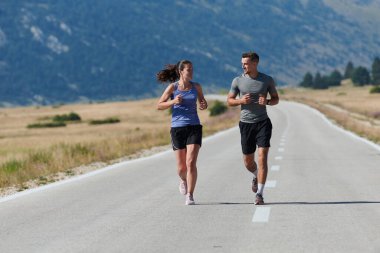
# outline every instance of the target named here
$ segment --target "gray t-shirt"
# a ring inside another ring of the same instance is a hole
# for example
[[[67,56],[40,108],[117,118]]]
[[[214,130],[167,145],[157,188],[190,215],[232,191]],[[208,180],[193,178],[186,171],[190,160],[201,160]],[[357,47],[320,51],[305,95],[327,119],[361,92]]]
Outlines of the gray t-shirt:
[[[277,94],[277,92],[273,78],[265,74],[259,72],[257,77],[253,79],[247,75],[243,74],[233,79],[231,86],[230,93],[237,95],[241,97],[248,93],[252,94],[251,95],[251,103],[241,105],[241,112],[240,121],[247,123],[256,123],[263,120],[267,119],[268,117],[266,109],[266,106],[260,105],[258,103],[260,93],[267,98],[268,93],[272,95],[273,94]]]

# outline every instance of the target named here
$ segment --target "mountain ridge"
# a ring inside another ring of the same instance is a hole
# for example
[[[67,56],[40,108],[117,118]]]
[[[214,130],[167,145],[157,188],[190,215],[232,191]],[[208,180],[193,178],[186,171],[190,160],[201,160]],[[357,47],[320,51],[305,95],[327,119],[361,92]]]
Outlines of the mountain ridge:
[[[9,0],[0,4],[0,105],[51,104],[65,102],[108,100],[127,100],[157,96],[164,88],[155,82],[155,73],[167,64],[186,58],[193,61],[195,70],[194,79],[202,84],[206,91],[228,90],[232,79],[241,72],[240,59],[242,51],[255,50],[260,56],[259,70],[273,76],[279,85],[298,83],[307,71],[326,73],[336,68],[342,70],[347,62],[351,61],[356,65],[369,66],[375,56],[373,52],[380,52],[380,33],[377,28],[380,21],[374,14],[380,7],[375,1],[352,1],[338,0],[310,1],[306,0],[292,1],[276,0],[266,3],[241,0],[232,2],[221,0],[211,3],[203,0],[183,1],[129,1],[115,0],[107,2],[101,1],[66,1],[38,0],[13,2]]]

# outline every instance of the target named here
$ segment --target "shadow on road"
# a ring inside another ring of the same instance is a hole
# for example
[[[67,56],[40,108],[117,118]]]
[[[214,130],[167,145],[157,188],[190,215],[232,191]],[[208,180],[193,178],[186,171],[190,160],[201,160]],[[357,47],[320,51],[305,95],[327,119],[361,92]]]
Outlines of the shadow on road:
[[[353,204],[380,204],[380,201],[334,201],[330,202],[269,202],[264,204],[269,205],[339,205],[344,204],[342,205]]]
[[[277,205],[338,205],[357,204],[380,204],[380,201],[342,201],[322,202],[306,202],[299,201],[295,202],[266,202],[265,204],[266,206]],[[199,202],[195,204],[198,205],[254,205],[254,203],[252,202],[207,202],[201,203],[203,202]]]

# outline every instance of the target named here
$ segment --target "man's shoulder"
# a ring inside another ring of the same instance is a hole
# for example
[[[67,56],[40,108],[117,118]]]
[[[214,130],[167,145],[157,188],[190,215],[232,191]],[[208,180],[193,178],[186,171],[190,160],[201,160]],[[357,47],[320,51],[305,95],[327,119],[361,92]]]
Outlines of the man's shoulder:
[[[259,72],[259,77],[265,80],[273,80],[273,78],[271,76],[261,72]]]

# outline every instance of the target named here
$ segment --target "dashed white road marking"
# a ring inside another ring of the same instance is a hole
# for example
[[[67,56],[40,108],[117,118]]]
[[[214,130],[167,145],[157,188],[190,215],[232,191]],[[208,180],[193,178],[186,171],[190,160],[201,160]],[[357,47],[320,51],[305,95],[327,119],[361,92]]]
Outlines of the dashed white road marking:
[[[275,188],[276,186],[277,181],[273,180],[267,180],[265,184],[265,188]]]
[[[283,146],[286,144],[283,142],[282,142],[278,145]]]
[[[284,152],[285,149],[283,148],[279,148],[278,151],[280,152]]]
[[[271,171],[279,171],[280,170],[280,166],[278,165],[274,165],[272,166],[271,167]]]
[[[267,222],[269,221],[270,209],[272,208],[268,207],[257,207],[253,216],[252,221],[253,223],[258,222]]]
[[[282,160],[284,158],[281,156],[277,156],[276,155],[275,160]]]

